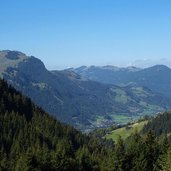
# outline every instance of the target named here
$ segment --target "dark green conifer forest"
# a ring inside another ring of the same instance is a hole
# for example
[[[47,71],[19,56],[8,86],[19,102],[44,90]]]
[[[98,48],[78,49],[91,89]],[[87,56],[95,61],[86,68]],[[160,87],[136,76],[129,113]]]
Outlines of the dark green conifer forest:
[[[157,130],[152,125],[154,121],[148,123],[141,134],[134,132],[130,137],[125,140],[119,137],[118,141],[114,142],[93,136],[94,135],[84,135],[72,127],[59,122],[51,116],[46,113],[40,108],[33,104],[29,98],[25,97],[7,84],[4,80],[0,80],[0,171],[78,171],[147,171],[157,171],[161,170],[166,171],[170,171],[171,167],[171,144],[169,138],[170,130],[170,123],[165,121],[169,121],[171,118],[171,113],[164,114],[160,116],[160,120],[157,121],[157,125],[164,125]]]

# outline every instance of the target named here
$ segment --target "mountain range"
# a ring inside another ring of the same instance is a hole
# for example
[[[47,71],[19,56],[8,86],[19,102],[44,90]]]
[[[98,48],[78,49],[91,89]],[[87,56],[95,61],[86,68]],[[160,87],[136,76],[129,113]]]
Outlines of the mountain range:
[[[134,67],[133,66],[131,67],[121,68],[113,66],[104,66],[100,67],[96,66],[92,66],[88,67],[84,66],[77,68],[70,68],[69,70],[73,71],[86,78],[91,80],[100,82],[106,84],[112,84],[120,86],[134,85],[147,87],[153,91],[162,94],[167,97],[171,99],[171,69],[168,67],[164,65],[156,65],[151,67],[143,69]]]
[[[121,87],[112,83],[108,84],[105,84],[97,80],[92,80],[84,75],[75,71],[68,70],[60,71],[48,71],[41,60],[33,56],[27,56],[23,53],[16,51],[4,50],[6,51],[0,51],[0,74],[6,81],[24,94],[29,97],[38,105],[46,111],[57,118],[61,121],[73,125],[74,127],[83,131],[93,129],[97,127],[104,127],[116,123],[124,123],[147,114],[151,115],[171,108],[171,100],[160,93],[156,93],[156,91],[152,91],[151,89],[140,84],[129,84],[125,81],[125,86]],[[123,71],[113,71],[119,68],[112,69],[112,72],[131,73],[143,72],[143,70],[133,67],[131,68],[123,69]],[[162,84],[162,80],[158,81]],[[148,83],[152,85],[152,82]]]

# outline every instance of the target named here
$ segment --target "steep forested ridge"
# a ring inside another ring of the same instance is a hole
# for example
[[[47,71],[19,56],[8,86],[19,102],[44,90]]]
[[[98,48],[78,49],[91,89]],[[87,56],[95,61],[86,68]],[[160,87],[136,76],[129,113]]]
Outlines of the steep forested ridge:
[[[149,131],[143,135],[141,135],[135,132],[124,141],[120,137],[114,145],[112,141],[97,139],[91,136],[82,135],[80,132],[69,126],[62,124],[47,114],[40,108],[34,105],[30,100],[22,95],[2,80],[0,80],[0,171],[73,171],[99,171],[158,171],[160,170],[169,171],[170,168],[171,154],[170,144],[166,135],[161,138],[157,138],[153,132]]]
[[[149,130],[153,130],[153,131],[157,137],[158,136],[159,136],[163,134],[167,134],[170,135],[171,131],[171,112],[166,112],[162,113],[158,115],[150,120],[149,121],[144,127],[142,131],[142,133],[148,132]]]
[[[7,83],[0,79],[0,170],[14,170],[18,171],[33,170],[79,170],[99,170],[100,166],[100,160],[103,164],[102,159],[103,153],[107,156],[106,146],[103,142],[99,143],[93,139],[83,135],[72,127],[62,124],[57,121],[47,114],[41,109],[33,104],[30,99],[23,96],[13,88],[7,85]],[[98,158],[97,160],[96,155]]]

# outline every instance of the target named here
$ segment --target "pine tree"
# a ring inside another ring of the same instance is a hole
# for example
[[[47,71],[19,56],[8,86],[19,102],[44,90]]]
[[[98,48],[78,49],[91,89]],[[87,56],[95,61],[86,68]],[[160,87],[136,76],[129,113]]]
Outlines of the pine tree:
[[[114,171],[124,171],[125,169],[125,148],[123,140],[119,135],[115,148],[114,163]]]
[[[162,155],[161,164],[161,171],[171,171],[171,147],[170,147],[166,154],[163,156]]]

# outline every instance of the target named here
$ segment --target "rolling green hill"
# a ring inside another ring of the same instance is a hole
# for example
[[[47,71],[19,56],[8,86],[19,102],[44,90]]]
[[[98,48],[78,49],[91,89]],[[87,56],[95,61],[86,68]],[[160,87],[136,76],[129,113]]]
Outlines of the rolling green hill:
[[[141,131],[145,124],[147,124],[148,121],[140,121],[142,122],[138,122],[131,125],[120,128],[117,129],[109,133],[105,136],[105,138],[110,139],[114,140],[112,141],[117,141],[119,137],[119,135],[122,139],[126,139],[127,138],[136,131],[139,132]]]

